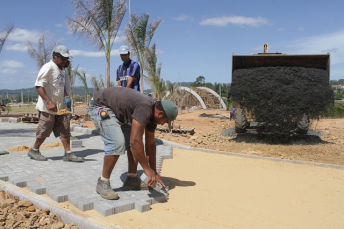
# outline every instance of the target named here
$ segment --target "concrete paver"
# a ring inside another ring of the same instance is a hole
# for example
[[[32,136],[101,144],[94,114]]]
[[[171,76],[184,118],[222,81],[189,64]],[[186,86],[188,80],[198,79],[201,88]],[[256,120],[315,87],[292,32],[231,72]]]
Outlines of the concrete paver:
[[[43,149],[48,145],[56,142],[61,143],[60,139],[54,137],[53,134],[45,141],[40,150],[43,155],[49,159],[46,161],[36,161],[31,159],[27,156],[27,152],[10,152],[9,154],[0,156],[0,180],[8,182],[19,187],[28,187],[33,193],[40,194],[46,194],[57,202],[63,202],[68,201],[80,210],[85,211],[94,209],[102,215],[107,216],[135,209],[140,212],[148,211],[151,204],[167,201],[168,195],[168,190],[169,179],[161,177],[168,188],[159,192],[154,190],[130,191],[123,191],[122,186],[126,178],[128,164],[126,154],[120,157],[113,171],[110,182],[112,187],[120,196],[120,200],[106,200],[96,193],[95,189],[98,178],[101,174],[103,162],[103,142],[99,135],[95,135],[96,131],[91,129],[83,128],[75,125],[71,127],[72,135],[78,138],[73,145],[73,152],[78,156],[85,158],[85,163],[64,162],[62,158],[64,153],[63,147],[54,147],[50,149]],[[7,150],[15,147],[24,146],[30,147],[34,144],[37,124],[0,122],[0,150]],[[157,170],[160,171],[164,159],[172,158],[172,146],[157,145]],[[139,164],[138,172],[140,176],[143,171]]]

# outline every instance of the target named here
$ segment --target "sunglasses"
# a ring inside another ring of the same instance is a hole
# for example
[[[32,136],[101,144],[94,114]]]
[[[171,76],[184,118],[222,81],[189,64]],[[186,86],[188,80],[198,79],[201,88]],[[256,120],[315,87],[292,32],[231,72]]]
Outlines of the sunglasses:
[[[58,54],[58,57],[60,57],[62,61],[68,60],[69,58],[70,57],[65,57],[60,54]]]

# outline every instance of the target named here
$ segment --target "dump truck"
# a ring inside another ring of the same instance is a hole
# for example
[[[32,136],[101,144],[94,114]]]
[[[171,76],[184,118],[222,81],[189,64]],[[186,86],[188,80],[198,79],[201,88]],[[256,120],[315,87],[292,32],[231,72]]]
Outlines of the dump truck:
[[[255,129],[260,133],[266,132],[271,133],[290,134],[294,133],[299,134],[306,134],[309,128],[310,118],[319,118],[322,112],[325,112],[329,104],[333,103],[333,92],[329,84],[330,78],[330,54],[295,54],[269,53],[265,52],[266,45],[264,45],[264,52],[250,55],[232,55],[232,78],[230,92],[232,103],[235,108],[235,129],[237,133],[241,133],[245,132],[249,129]]]

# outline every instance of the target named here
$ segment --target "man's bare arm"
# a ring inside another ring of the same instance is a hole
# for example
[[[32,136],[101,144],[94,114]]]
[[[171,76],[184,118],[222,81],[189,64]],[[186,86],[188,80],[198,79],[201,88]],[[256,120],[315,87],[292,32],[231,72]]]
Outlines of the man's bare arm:
[[[160,175],[157,173],[156,168],[156,149],[155,138],[155,134],[154,132],[150,132],[146,130],[145,133],[145,140],[146,156],[150,166],[155,172],[156,174],[156,179],[165,189],[165,185],[161,179]]]
[[[156,172],[149,166],[147,158],[145,156],[144,152],[144,148],[142,140],[144,129],[142,125],[137,121],[134,119],[132,120],[131,133],[130,138],[131,150],[133,154],[141,165],[145,173],[149,179],[148,181],[148,185],[153,186],[156,182]]]
[[[126,87],[128,88],[132,88],[133,85],[136,78],[137,77],[129,76],[128,79],[127,86]]]
[[[37,92],[48,105],[47,106],[48,109],[55,112],[57,111],[57,107],[56,106],[49,97],[46,92],[44,88],[45,87],[36,86],[36,90]]]

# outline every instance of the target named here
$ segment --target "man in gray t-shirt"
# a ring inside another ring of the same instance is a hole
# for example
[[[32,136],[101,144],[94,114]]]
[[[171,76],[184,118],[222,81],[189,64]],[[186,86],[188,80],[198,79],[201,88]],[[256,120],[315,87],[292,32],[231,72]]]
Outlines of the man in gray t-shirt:
[[[103,198],[110,199],[119,199],[118,194],[112,190],[109,180],[113,169],[120,155],[124,155],[126,149],[128,153],[128,176],[126,181],[123,186],[124,190],[140,190],[142,187],[142,181],[136,176],[137,168],[137,163],[139,162],[148,178],[148,186],[154,186],[157,182],[165,186],[156,170],[156,147],[154,139],[154,135],[157,124],[161,125],[168,123],[170,129],[172,121],[176,119],[178,112],[177,106],[171,101],[158,101],[139,92],[128,88],[120,87],[111,87],[95,92],[89,108],[89,113],[104,143],[104,149],[105,153],[102,174],[98,181],[96,190]],[[143,135],[145,135],[145,144],[143,144]]]

